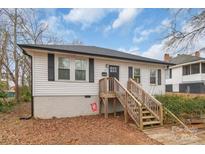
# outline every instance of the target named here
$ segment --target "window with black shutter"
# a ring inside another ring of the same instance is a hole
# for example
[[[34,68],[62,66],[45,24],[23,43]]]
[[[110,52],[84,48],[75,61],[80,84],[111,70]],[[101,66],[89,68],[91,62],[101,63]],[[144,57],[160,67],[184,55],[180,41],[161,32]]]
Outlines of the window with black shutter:
[[[128,78],[133,78],[133,67],[129,66],[128,69]]]
[[[59,57],[58,60],[58,79],[61,80],[70,80],[70,62],[69,58],[63,57]]]
[[[156,84],[156,70],[150,70],[150,84]]]
[[[139,83],[141,82],[140,77],[141,79],[140,75],[141,77],[140,73],[141,75],[140,70],[140,68],[134,68],[134,74],[133,79],[138,83]]]

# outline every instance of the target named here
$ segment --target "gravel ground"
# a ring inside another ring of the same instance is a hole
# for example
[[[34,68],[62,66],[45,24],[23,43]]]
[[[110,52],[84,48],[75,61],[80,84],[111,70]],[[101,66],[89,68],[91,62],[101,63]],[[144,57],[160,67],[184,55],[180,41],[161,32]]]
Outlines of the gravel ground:
[[[34,119],[26,120],[19,120],[19,117],[28,114],[30,110],[30,103],[24,103],[16,106],[12,112],[8,113],[0,113],[0,144],[160,144],[160,143],[148,137],[147,135],[140,131],[135,129],[134,127],[124,123],[122,117],[115,118],[110,116],[107,120],[102,116],[84,116],[72,118],[51,119],[47,120]]]

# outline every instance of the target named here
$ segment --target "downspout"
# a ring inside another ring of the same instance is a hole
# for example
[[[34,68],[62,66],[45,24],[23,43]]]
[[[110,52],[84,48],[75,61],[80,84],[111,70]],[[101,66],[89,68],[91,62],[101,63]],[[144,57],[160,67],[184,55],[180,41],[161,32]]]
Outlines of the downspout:
[[[23,48],[22,51],[23,49],[23,54],[27,55],[30,59],[31,63],[31,95],[32,93],[31,100],[31,112],[30,116],[26,117],[21,117],[18,119],[23,120],[28,120],[32,118],[34,114],[34,110],[33,95],[33,61],[32,56],[27,53]]]

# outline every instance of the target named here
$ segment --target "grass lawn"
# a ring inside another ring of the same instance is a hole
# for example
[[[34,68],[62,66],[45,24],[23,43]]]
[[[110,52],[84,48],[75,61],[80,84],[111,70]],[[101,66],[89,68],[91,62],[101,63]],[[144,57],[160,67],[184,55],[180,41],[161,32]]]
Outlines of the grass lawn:
[[[87,116],[71,118],[52,119],[46,120],[35,119],[25,120],[19,120],[19,116],[28,115],[30,111],[30,103],[25,103],[23,104],[19,104],[14,107],[11,112],[7,113],[0,113],[0,144],[160,144],[160,143],[148,137],[147,135],[131,126],[129,124],[125,124],[122,117],[115,118],[110,116],[107,120],[102,116]]]

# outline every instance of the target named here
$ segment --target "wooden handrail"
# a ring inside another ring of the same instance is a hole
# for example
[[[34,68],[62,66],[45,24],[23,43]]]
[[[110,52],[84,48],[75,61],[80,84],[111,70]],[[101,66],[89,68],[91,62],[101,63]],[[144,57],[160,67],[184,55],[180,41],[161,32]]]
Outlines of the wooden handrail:
[[[188,126],[183,123],[185,122],[183,122],[175,115],[169,110],[165,107],[164,108],[165,112],[169,113],[174,119],[178,122],[188,131],[192,133],[192,132],[188,127]]]
[[[153,99],[158,105],[162,105],[161,102],[159,102],[156,98],[151,95],[141,87],[141,85],[137,83],[131,78],[129,80],[134,84],[139,87],[140,87],[143,92],[148,95],[149,95],[149,97]]]
[[[163,111],[162,104],[151,95],[142,88],[141,85],[140,85],[134,81],[134,80],[130,78],[128,81],[128,89],[140,102],[142,104],[159,120],[160,120],[161,126],[163,123]]]
[[[106,93],[114,93],[116,98],[117,98],[123,107],[124,108],[125,120],[126,121],[128,120],[127,115],[128,114],[129,114],[131,118],[135,121],[136,125],[141,129],[143,128],[142,113],[142,105],[123,85],[115,78],[114,78],[107,77],[100,80],[99,81],[99,95],[103,96]]]
[[[124,89],[122,90],[124,90],[128,93],[130,97],[132,97],[133,100],[138,103],[138,104],[141,108],[142,104],[128,91],[115,77],[114,79],[119,85],[120,86]]]

